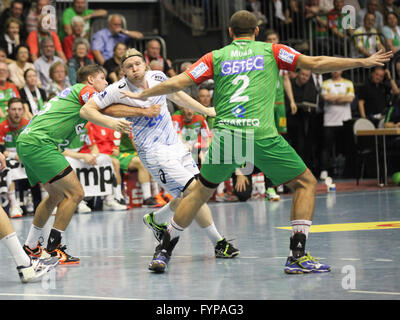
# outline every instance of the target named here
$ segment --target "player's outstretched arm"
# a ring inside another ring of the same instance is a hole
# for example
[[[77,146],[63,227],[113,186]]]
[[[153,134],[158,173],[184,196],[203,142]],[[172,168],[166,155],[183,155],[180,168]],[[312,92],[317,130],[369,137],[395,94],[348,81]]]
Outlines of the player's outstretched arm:
[[[327,73],[337,71],[350,69],[362,67],[367,68],[378,66],[384,66],[385,63],[389,62],[393,55],[392,51],[384,52],[380,50],[372,55],[366,58],[344,58],[324,56],[311,56],[301,55],[297,63],[297,67],[303,69],[308,69],[316,73]]]
[[[168,95],[167,98],[176,104],[181,107],[188,108],[196,112],[198,112],[210,117],[214,117],[216,116],[215,109],[212,107],[206,107],[204,106],[200,103],[184,92],[182,91],[178,91],[180,92],[173,93]]]
[[[184,88],[189,86],[193,84],[193,82],[188,76],[183,73],[168,79],[165,81],[151,88],[142,91],[137,93],[135,93],[128,91],[120,91],[125,95],[122,97],[129,97],[135,99],[140,99],[144,100],[152,96],[157,96],[169,94],[182,90]]]
[[[100,109],[92,98],[84,105],[83,105],[80,111],[80,117],[100,126],[110,128],[116,131],[125,133],[129,134],[131,130],[132,123],[124,119],[113,119],[104,115],[100,111]]]

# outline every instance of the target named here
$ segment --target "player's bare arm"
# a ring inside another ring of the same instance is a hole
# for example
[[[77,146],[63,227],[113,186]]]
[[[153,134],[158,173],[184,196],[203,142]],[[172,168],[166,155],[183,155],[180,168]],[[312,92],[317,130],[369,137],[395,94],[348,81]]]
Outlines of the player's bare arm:
[[[216,115],[215,109],[212,107],[206,107],[204,106],[200,103],[184,92],[182,91],[178,91],[180,92],[173,93],[168,95],[167,98],[179,106],[186,108],[188,108],[196,112],[198,112],[210,117],[215,117]]]
[[[130,106],[122,104],[114,104],[100,111],[101,112],[109,116],[116,117],[141,117],[143,116],[153,118],[158,116],[160,112],[161,108],[161,104],[154,104],[147,108],[143,108]]]
[[[124,119],[112,119],[104,115],[100,111],[100,109],[92,98],[81,108],[80,113],[80,117],[100,126],[110,128],[114,130],[119,132],[123,132],[129,134],[131,130],[131,125],[132,123]]]
[[[324,56],[310,56],[302,55],[299,59],[297,65],[298,68],[311,70],[316,73],[325,73],[356,68],[360,67],[369,68],[377,66],[384,66],[385,63],[389,62],[393,55],[391,51],[387,52],[383,52],[383,50],[379,50],[379,51],[372,55],[366,58],[343,58]]]
[[[193,84],[193,81],[183,73],[168,79],[158,85],[148,89],[143,90],[142,92],[134,93],[126,91],[122,92],[124,96],[136,99],[140,99],[144,100],[152,96],[157,96],[169,94],[177,92]]]

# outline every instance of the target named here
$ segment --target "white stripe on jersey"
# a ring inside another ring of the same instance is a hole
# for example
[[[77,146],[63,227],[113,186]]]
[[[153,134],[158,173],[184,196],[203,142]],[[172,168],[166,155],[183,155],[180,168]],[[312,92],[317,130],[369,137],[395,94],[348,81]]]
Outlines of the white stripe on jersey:
[[[144,152],[150,149],[154,149],[158,144],[171,145],[178,142],[178,136],[174,128],[168,108],[165,96],[159,96],[151,97],[145,101],[141,100],[128,98],[121,99],[121,90],[129,90],[133,92],[140,92],[143,90],[130,83],[125,77],[107,87],[106,89],[94,97],[96,104],[102,109],[116,103],[139,107],[143,108],[147,108],[154,104],[161,104],[161,110],[159,116],[155,118],[141,117],[128,117],[127,120],[133,122],[132,131],[136,148],[138,152]],[[150,88],[168,79],[163,72],[157,71],[147,71],[145,77],[147,83]]]

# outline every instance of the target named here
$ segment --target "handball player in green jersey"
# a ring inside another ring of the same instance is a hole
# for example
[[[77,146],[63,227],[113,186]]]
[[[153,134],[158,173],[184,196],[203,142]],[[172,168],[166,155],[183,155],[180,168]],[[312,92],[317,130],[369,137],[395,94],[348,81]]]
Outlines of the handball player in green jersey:
[[[130,133],[131,123],[124,119],[116,119],[100,114],[96,117],[81,117],[81,107],[99,92],[106,88],[105,71],[100,65],[89,65],[78,70],[77,77],[78,83],[66,89],[46,103],[44,107],[30,122],[21,133],[17,140],[17,153],[25,168],[29,183],[33,186],[38,183],[42,183],[49,195],[38,205],[24,248],[31,257],[39,257],[43,254],[58,257],[61,264],[77,264],[81,260],[66,253],[66,246],[61,244],[62,237],[78,205],[84,197],[84,190],[77,176],[62,153],[74,138],[83,131],[87,122],[89,121],[103,127],[107,127],[120,132]],[[46,250],[43,250],[38,240],[42,235],[42,230],[49,218],[55,207],[57,207],[54,223],[49,235]],[[157,116],[160,110],[158,106],[147,108],[149,109],[133,108],[137,112],[137,116],[145,116],[152,117]]]
[[[291,213],[292,234],[290,238],[290,253],[284,268],[287,274],[330,272],[330,266],[317,262],[305,248],[306,241],[314,212],[316,181],[314,176],[294,150],[278,133],[274,121],[274,105],[279,69],[294,71],[299,68],[308,69],[316,73],[322,73],[355,68],[381,66],[390,61],[393,54],[380,51],[366,58],[342,58],[323,56],[306,56],[284,45],[254,41],[259,32],[256,18],[252,13],[243,10],[237,12],[231,17],[229,31],[230,35],[233,39],[232,43],[219,50],[215,50],[205,55],[184,72],[158,85],[130,96],[144,100],[149,97],[173,93],[195,83],[199,84],[208,79],[213,79],[215,84],[214,95],[214,105],[216,112],[213,139],[200,173],[199,182],[194,191],[181,201],[164,235],[160,245],[156,249],[152,264],[162,273],[166,268],[173,250],[183,230],[189,226],[200,207],[209,200],[217,186],[231,176],[235,169],[246,161],[251,162],[268,176],[275,185],[285,184],[294,191]],[[245,158],[237,156],[245,146],[250,146]],[[228,143],[238,137],[243,143]],[[231,132],[231,139],[225,134]],[[226,155],[236,155],[227,159]]]

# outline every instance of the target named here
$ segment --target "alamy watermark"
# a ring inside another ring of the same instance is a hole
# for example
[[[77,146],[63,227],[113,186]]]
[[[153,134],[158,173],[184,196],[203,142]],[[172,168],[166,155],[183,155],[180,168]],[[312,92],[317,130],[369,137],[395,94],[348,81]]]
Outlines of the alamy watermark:
[[[346,275],[342,278],[341,285],[344,290],[352,290],[356,289],[356,270],[354,266],[350,265],[344,265],[346,266],[342,267],[341,273],[345,274]]]
[[[355,29],[356,27],[356,8],[350,5],[346,5],[342,8],[341,12],[342,16],[343,16],[341,22],[342,29],[346,29],[344,30],[351,29]]]

